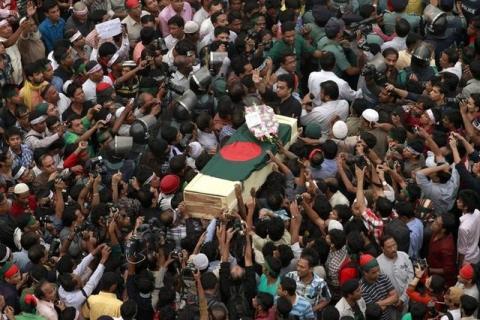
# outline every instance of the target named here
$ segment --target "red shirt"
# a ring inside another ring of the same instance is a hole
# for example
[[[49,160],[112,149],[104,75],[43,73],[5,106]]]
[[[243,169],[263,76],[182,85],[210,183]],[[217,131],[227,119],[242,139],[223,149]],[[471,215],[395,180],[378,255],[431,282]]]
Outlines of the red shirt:
[[[35,211],[36,207],[36,201],[35,196],[31,195],[30,195],[28,199],[29,204],[27,208],[22,205],[16,201],[13,202],[11,207],[10,214],[13,218],[15,218],[19,216],[24,212],[29,209],[33,212]]]
[[[455,285],[457,278],[457,274],[455,262],[457,256],[454,238],[451,233],[449,235],[438,240],[434,240],[434,236],[430,238],[427,260],[429,267],[434,268],[443,268],[444,272],[443,276],[446,281],[446,285],[449,287]]]

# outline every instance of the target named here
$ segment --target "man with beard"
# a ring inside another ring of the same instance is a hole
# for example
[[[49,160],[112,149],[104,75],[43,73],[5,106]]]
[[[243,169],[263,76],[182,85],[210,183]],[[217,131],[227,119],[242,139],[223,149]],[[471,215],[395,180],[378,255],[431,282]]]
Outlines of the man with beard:
[[[223,300],[227,306],[229,313],[229,318],[234,319],[239,319],[253,316],[251,301],[255,296],[256,286],[255,273],[253,265],[251,241],[249,236],[246,237],[245,264],[245,269],[238,265],[230,267],[229,256],[230,245],[235,232],[233,229],[226,230],[226,226],[222,225],[219,239],[221,251],[220,284],[220,289],[222,294]]]
[[[43,72],[43,65],[37,62],[30,64],[26,65],[24,69],[26,79],[24,85],[20,91],[19,95],[23,100],[24,104],[31,110],[37,105],[43,101],[40,94],[42,90],[48,83],[44,81]]]

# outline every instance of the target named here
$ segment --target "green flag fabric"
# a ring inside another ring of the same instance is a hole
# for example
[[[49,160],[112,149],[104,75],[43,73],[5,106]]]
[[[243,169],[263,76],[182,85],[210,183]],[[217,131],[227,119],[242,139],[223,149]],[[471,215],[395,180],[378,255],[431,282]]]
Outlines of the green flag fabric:
[[[246,124],[243,124],[227,142],[225,146],[211,159],[200,173],[210,176],[232,181],[245,181],[251,174],[251,173],[264,167],[267,161],[267,156],[266,151],[271,150],[274,154],[277,150],[277,146],[269,142],[262,142],[256,139],[249,130]],[[285,144],[289,142],[291,137],[291,129],[290,125],[279,123],[278,139]]]

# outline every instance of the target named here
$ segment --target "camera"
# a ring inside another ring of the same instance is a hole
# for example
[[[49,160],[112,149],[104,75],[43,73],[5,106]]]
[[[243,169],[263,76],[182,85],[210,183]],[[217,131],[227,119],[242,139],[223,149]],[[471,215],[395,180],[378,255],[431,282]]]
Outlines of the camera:
[[[365,158],[366,157],[359,155],[361,156],[355,156],[352,158],[346,160],[346,164],[350,166],[351,166],[355,165],[361,169],[365,168],[368,164]]]
[[[424,258],[422,259],[416,259],[414,265],[418,265],[421,269],[422,270],[426,270],[424,269],[428,268],[428,264],[426,259]]]
[[[168,47],[167,47],[164,39],[162,38],[157,38],[150,43],[149,48],[150,49],[154,51],[160,51],[162,55],[164,55],[168,53]],[[148,58],[147,59],[148,61]]]
[[[244,235],[245,233],[246,227],[244,222],[238,219],[235,219],[233,223],[233,229],[241,235]]]
[[[299,206],[303,201],[303,195],[299,194],[297,194],[296,197],[296,201]]]
[[[96,177],[105,173],[106,173],[106,169],[102,156],[97,156],[88,160],[86,166],[87,172],[92,172],[94,177]]]
[[[126,248],[125,252],[127,257],[141,257],[150,261],[156,254],[160,247],[162,247],[165,243],[165,231],[162,227],[159,222],[157,218],[151,218],[148,222],[141,225],[137,228],[137,233],[128,240],[126,244]],[[175,258],[172,251],[172,258],[176,259]],[[180,252],[177,252],[177,258],[179,253],[181,258]]]
[[[50,245],[48,253],[48,257],[50,258],[54,256],[58,256],[60,252],[59,253],[60,243],[60,239],[53,239]]]

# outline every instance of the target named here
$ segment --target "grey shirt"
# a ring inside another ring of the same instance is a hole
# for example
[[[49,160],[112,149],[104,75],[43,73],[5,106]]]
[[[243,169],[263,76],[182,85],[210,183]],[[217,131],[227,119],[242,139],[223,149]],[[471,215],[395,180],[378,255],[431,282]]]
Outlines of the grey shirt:
[[[429,199],[433,202],[436,215],[447,212],[454,206],[458,189],[459,188],[460,178],[458,172],[454,166],[452,166],[451,177],[447,182],[443,184],[439,183],[435,183],[431,181],[428,177],[422,174],[418,170],[416,173],[416,180],[418,184],[422,191],[422,196]]]

